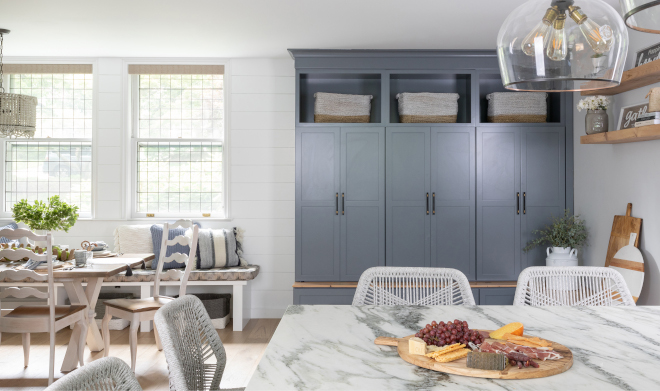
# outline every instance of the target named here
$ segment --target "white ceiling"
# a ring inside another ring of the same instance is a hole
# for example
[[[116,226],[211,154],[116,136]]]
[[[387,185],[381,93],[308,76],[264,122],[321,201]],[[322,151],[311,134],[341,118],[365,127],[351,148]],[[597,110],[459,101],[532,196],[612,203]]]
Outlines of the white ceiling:
[[[16,56],[234,57],[287,56],[286,48],[355,49],[494,49],[498,29],[510,11],[524,0],[102,0],[0,0],[0,27],[12,30],[5,38],[5,56]],[[618,8],[618,0],[605,0],[610,4]]]

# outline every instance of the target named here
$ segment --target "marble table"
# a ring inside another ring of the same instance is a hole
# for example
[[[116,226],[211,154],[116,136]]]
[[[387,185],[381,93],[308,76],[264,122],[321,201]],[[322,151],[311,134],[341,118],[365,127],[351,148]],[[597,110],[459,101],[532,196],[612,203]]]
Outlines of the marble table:
[[[612,389],[635,390],[660,389],[660,307],[576,307],[450,306],[417,307],[409,306],[362,306],[289,306],[271,340],[246,390],[386,390],[473,389],[512,390],[608,390]],[[535,335],[558,342],[570,348],[574,355],[574,366],[565,373],[546,378],[523,380],[493,380],[450,375],[418,367],[401,360],[394,347],[373,345],[377,336],[400,337],[412,334],[432,320],[445,321],[454,319],[467,320],[471,328],[495,329],[509,322],[519,321],[524,324],[526,334]]]

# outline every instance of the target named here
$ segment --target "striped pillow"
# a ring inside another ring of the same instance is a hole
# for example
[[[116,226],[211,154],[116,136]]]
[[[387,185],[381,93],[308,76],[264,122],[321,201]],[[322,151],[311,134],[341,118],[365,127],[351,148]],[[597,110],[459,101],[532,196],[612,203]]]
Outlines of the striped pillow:
[[[0,227],[0,230],[9,229],[14,229],[14,230],[18,228],[18,226],[15,222],[11,222],[11,223],[3,227]],[[9,238],[4,237],[0,237],[0,244],[5,244],[15,242],[17,243],[19,241],[14,240],[14,241],[7,239]]]
[[[242,257],[242,230],[235,227],[232,229],[205,229],[199,230],[199,234],[197,256],[196,268],[200,269],[223,268],[227,267],[246,266],[247,262]]]

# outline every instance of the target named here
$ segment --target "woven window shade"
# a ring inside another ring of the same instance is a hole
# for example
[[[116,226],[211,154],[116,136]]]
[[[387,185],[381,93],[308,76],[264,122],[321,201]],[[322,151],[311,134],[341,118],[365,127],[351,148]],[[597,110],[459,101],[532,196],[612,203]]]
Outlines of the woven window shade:
[[[6,74],[93,74],[93,68],[92,64],[3,64],[3,72]]]
[[[145,74],[154,75],[158,74],[173,75],[191,74],[192,75],[215,75],[224,74],[224,65],[165,65],[143,64],[130,64],[128,67],[128,74]]]

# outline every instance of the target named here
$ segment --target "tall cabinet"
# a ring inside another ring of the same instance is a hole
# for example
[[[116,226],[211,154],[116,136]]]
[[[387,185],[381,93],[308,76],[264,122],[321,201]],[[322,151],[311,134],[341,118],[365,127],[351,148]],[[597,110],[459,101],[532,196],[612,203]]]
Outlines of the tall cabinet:
[[[475,299],[487,303],[505,303],[512,299],[514,289],[509,287],[524,267],[545,264],[543,248],[525,253],[522,249],[533,236],[532,232],[572,207],[572,94],[548,93],[548,119],[542,124],[487,123],[487,95],[492,92],[503,92],[495,51],[358,51],[290,50],[296,64],[296,230],[294,304],[349,304],[357,280],[365,269],[375,266],[423,267],[449,267],[462,271],[473,283]],[[445,92],[459,94],[457,123],[400,123],[396,95],[402,92]],[[317,92],[373,95],[370,123],[361,124],[314,124],[314,96]]]

